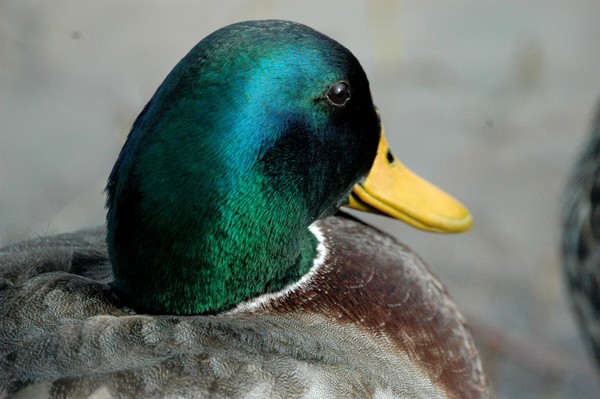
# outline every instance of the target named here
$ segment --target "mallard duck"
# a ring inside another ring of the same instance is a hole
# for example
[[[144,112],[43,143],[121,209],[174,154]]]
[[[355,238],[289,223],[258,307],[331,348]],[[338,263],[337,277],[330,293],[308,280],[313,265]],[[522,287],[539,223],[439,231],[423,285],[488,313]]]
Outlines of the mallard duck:
[[[0,385],[4,395],[66,397],[157,398],[161,397],[314,398],[487,398],[487,385],[478,354],[464,320],[440,283],[412,251],[391,237],[337,210],[343,205],[392,216],[429,231],[461,231],[470,228],[471,216],[458,201],[411,173],[389,152],[365,73],[356,58],[342,45],[306,26],[285,20],[242,22],[222,28],[202,40],[175,66],[135,121],[107,183],[107,226],[10,245],[1,251],[0,332]]]
[[[600,369],[600,107],[593,125],[591,134],[585,144],[572,172],[566,191],[563,223],[562,251],[565,277],[575,315],[584,339]]]

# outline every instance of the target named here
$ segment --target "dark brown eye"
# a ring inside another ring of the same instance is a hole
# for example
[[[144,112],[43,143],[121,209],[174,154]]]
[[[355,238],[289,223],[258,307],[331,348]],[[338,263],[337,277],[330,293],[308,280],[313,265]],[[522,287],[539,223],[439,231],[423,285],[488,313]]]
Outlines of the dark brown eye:
[[[350,89],[347,83],[342,81],[335,84],[328,89],[326,96],[329,102],[333,105],[337,106],[341,106],[345,105],[348,100],[349,100],[351,96]]]

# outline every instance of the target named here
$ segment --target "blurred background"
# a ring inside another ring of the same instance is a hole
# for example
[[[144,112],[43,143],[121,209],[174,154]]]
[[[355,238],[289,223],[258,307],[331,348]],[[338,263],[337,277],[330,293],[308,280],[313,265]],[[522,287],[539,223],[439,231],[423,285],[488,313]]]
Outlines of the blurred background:
[[[0,243],[4,244],[36,235],[68,231],[104,222],[104,183],[131,124],[167,73],[196,42],[217,28],[245,19],[283,18],[304,23],[340,41],[358,57],[370,78],[373,96],[382,113],[391,147],[405,164],[461,199],[473,212],[475,223],[471,232],[454,236],[428,235],[383,217],[359,215],[414,247],[446,285],[472,327],[485,362],[495,398],[600,398],[600,383],[576,332],[561,280],[559,249],[561,193],[570,167],[590,123],[595,102],[600,95],[600,3],[596,0],[498,0],[306,1],[301,2],[255,1],[64,1],[0,0]]]

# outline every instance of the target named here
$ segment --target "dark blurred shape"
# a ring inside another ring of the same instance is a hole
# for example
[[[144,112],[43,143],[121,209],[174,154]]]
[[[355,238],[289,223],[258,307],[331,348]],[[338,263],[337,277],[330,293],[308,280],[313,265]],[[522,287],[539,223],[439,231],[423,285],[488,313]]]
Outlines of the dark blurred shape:
[[[586,344],[593,356],[600,372],[600,105],[599,103],[591,134],[585,144],[571,174],[565,197],[564,219],[562,245],[564,269],[566,281],[575,315]]]

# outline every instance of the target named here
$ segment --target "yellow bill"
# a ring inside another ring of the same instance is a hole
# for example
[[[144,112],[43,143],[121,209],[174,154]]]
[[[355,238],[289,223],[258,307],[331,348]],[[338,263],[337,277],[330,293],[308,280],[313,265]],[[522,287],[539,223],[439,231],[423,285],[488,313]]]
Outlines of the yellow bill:
[[[386,215],[403,221],[414,227],[430,232],[447,233],[462,232],[468,230],[472,224],[472,219],[468,210],[458,201],[440,189],[413,173],[395,158],[390,151],[382,128],[381,136],[376,157],[370,172],[364,182],[355,185],[350,196],[348,207],[359,210]]]

